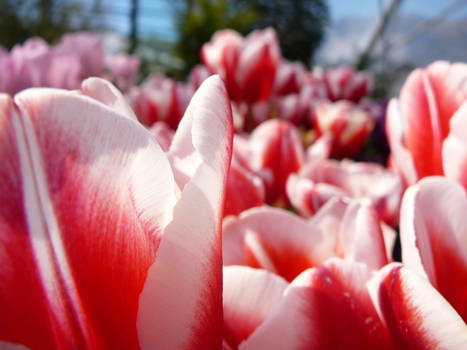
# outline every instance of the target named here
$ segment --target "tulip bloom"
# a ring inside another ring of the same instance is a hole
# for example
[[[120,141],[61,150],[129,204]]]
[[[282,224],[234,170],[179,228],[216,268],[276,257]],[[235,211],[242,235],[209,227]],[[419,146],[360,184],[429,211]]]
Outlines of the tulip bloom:
[[[329,102],[324,102],[318,105],[314,110],[314,125],[317,132],[318,136],[328,133],[332,136],[333,140],[331,152],[331,156],[336,157],[350,157],[356,155],[360,150],[364,144],[372,130],[374,122],[372,117],[368,112],[357,105],[347,101],[341,101],[333,103]]]
[[[273,92],[276,95],[285,95],[293,93],[298,93],[306,80],[307,74],[306,67],[300,62],[291,62],[283,61],[279,66],[276,74],[274,83]]]
[[[169,152],[165,154],[149,132],[137,122],[117,90],[104,81],[93,79],[85,81],[79,93],[52,89],[30,89],[14,96],[0,95],[0,189],[2,196],[0,203],[0,272],[2,284],[0,291],[0,348],[17,348],[12,344],[21,344],[27,349],[220,349],[222,342],[222,282],[220,234],[224,189],[231,156],[232,126],[230,105],[225,88],[217,76],[206,81],[193,99],[174,137]]]
[[[367,95],[371,88],[371,76],[365,72],[356,72],[351,66],[341,66],[337,68],[330,68],[324,71],[322,78],[327,90],[328,97],[331,101],[348,100],[357,103],[364,97]]]
[[[403,184],[399,176],[377,164],[360,162],[355,162],[348,160],[339,161],[328,159],[311,159],[302,167],[298,173],[290,176],[287,183],[287,192],[289,200],[302,216],[311,217],[331,198],[336,197],[364,198],[368,199],[375,208],[381,220],[392,226],[397,226],[399,215],[399,207],[403,189]]]
[[[391,153],[390,165],[402,175],[406,184],[412,185],[425,176],[438,175],[445,175],[460,182],[467,188],[467,145],[465,140],[467,136],[467,71],[467,64],[457,63],[439,62],[433,63],[424,69],[418,69],[411,73],[401,91],[399,99],[392,99],[388,107],[386,127]]]
[[[241,102],[252,103],[265,100],[269,97],[274,83],[274,79],[281,55],[277,35],[273,29],[269,28],[264,30],[258,30],[251,32],[244,40],[238,33],[231,30],[225,30],[216,32],[209,43],[204,44],[201,51],[201,58],[203,62],[213,74],[218,74],[224,79],[230,96],[234,101]]]
[[[374,210],[370,205],[356,201],[349,203],[340,200],[336,200],[326,206],[309,222],[284,210],[270,207],[254,208],[245,211],[238,217],[231,217],[224,220],[223,227],[223,255],[224,265],[244,265],[268,270],[290,281],[306,269],[319,266],[331,257],[340,257],[350,261],[364,262],[369,268],[377,270],[392,260],[391,253],[395,235],[388,231],[383,230]]]
[[[106,65],[117,85],[121,91],[125,92],[129,90],[135,84],[136,78],[140,64],[139,57],[125,54],[118,54],[118,55],[106,57]]]
[[[176,129],[193,93],[192,89],[170,78],[161,76],[152,76],[145,80],[141,86],[134,87],[128,92],[127,97],[136,114],[141,122],[149,127],[156,122],[162,121],[169,125],[172,129]]]

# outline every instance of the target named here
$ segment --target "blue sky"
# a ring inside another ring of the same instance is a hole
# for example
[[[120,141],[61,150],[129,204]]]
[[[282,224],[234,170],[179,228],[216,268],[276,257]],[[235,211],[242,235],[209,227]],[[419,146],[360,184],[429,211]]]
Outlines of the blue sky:
[[[174,26],[172,19],[170,0],[140,0],[140,14],[139,23],[140,33],[168,39],[175,39]],[[332,20],[338,20],[347,17],[363,16],[365,17],[378,16],[382,8],[388,5],[389,0],[328,0]],[[101,0],[102,4],[108,8],[109,12],[104,19],[112,29],[124,34],[129,33],[129,26],[128,17],[124,16],[130,11],[130,0],[121,0],[117,2],[114,0]],[[429,17],[433,17],[443,9],[456,0],[403,0],[400,10],[401,13],[414,13]],[[451,14],[452,17],[467,16],[467,6],[463,6],[463,8]],[[89,3],[94,0],[83,0],[84,2]]]

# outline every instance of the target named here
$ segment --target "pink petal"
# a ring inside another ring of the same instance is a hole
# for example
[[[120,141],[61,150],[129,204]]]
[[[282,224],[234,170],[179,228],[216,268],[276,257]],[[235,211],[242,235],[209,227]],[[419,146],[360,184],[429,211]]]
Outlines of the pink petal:
[[[233,129],[230,105],[225,88],[218,75],[207,79],[196,92],[175,135],[169,152],[174,170],[180,173],[190,173],[190,177],[178,183],[181,191],[181,196],[174,209],[173,219],[164,231],[155,262],[149,269],[146,282],[139,301],[138,332],[141,347],[147,349],[219,349],[222,343],[222,273],[221,224],[224,192],[228,170],[231,159]]]
[[[128,104],[123,96],[118,89],[111,84],[105,80],[100,78],[88,78],[82,82],[81,89],[81,94],[88,96],[97,100],[111,108],[116,112],[124,116],[132,119],[137,120],[136,116],[131,108]]]
[[[267,169],[271,171],[273,175],[273,182],[271,187],[267,189],[266,195],[268,203],[273,203],[278,200],[286,200],[286,183],[287,179],[290,174],[298,171],[303,162],[304,156],[304,152],[298,131],[293,125],[285,121],[281,121],[274,119],[265,122],[255,129],[250,138],[250,146],[252,154],[251,160],[252,168],[257,171]]]
[[[443,178],[435,178],[422,179],[418,184],[409,188],[404,195],[401,211],[401,231],[402,259],[406,267],[427,278],[432,284],[451,304],[463,318],[467,320],[467,301],[464,294],[467,289],[467,224],[465,220],[465,214],[467,210],[467,200],[465,190],[456,183]]]
[[[404,129],[406,146],[412,155],[417,172],[420,178],[431,175],[442,174],[441,151],[443,136],[441,116],[437,104],[436,96],[428,75],[426,71],[422,69],[418,69],[411,73],[400,93],[400,109],[405,125]]]
[[[457,181],[463,185],[467,190],[467,108],[467,102],[465,102],[457,111],[452,118],[450,124],[450,131],[449,135],[445,140],[443,144],[442,157],[443,155],[443,169],[447,177]]]
[[[400,109],[400,105],[397,99],[392,99],[389,104],[387,109],[386,132],[391,150],[391,159],[397,170],[401,175],[406,185],[410,185],[415,184],[419,177],[417,173],[412,155],[407,148],[404,133],[404,129],[402,119],[402,114]]]
[[[348,206],[342,219],[340,239],[340,247],[342,256],[345,260],[363,262],[371,269],[377,270],[388,263],[385,244],[378,215],[374,208],[366,201],[358,201],[354,200]]]
[[[38,349],[69,348],[138,348],[136,321],[139,295],[143,287],[147,269],[153,261],[162,230],[170,219],[175,201],[175,184],[169,162],[149,133],[135,121],[125,118],[93,99],[71,92],[49,89],[29,89],[16,96],[14,104],[9,97],[3,96],[0,105],[0,151],[2,162],[0,169],[0,185],[3,198],[0,213],[0,252],[2,288],[0,292],[0,339]]]
[[[288,284],[284,279],[272,273],[263,270],[240,266],[224,267],[223,301],[224,309],[224,337],[233,348],[237,348],[239,344],[249,337],[271,312],[277,307]]]
[[[371,277],[370,270],[363,264],[345,262],[337,259],[332,259],[320,267],[305,271],[292,282],[286,290],[280,304],[275,310],[239,348],[240,350],[259,349],[287,349],[291,350],[300,349],[392,349],[388,333],[381,322],[366,290],[366,281]]]
[[[284,210],[266,207],[249,209],[242,213],[238,218],[227,221],[223,228],[223,256],[225,265],[240,264],[255,267],[260,267],[276,273],[290,281],[307,268],[317,266],[329,257],[335,256],[334,249],[335,242],[328,243],[324,234],[317,230],[306,221]]]
[[[423,278],[398,264],[391,264],[386,267],[373,279],[368,284],[370,294],[377,309],[389,330],[394,349],[462,349],[467,347],[467,328],[463,320],[442,296]]]

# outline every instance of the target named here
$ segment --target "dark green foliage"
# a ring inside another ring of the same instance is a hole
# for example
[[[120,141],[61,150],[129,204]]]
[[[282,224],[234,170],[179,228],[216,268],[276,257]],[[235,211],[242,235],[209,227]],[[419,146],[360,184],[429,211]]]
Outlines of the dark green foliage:
[[[257,19],[254,24],[254,28],[264,28],[270,26],[275,28],[278,33],[283,56],[290,60],[297,60],[302,62],[307,66],[310,62],[314,51],[320,44],[324,34],[324,28],[328,22],[329,18],[328,8],[325,0],[236,0],[237,2],[249,5],[254,10],[257,15]]]

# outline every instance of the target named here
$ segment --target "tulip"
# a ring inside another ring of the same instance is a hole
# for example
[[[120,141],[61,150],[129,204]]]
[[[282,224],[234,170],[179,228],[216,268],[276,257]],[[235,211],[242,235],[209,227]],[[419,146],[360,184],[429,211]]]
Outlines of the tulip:
[[[219,349],[222,345],[222,283],[220,229],[225,183],[231,155],[232,129],[231,112],[226,90],[217,76],[206,81],[193,99],[174,137],[169,152],[165,154],[149,132],[137,122],[117,90],[106,82],[98,79],[85,80],[80,93],[51,89],[28,89],[12,98],[5,94],[0,96],[0,186],[2,197],[0,204],[0,253],[2,284],[0,291],[0,348],[64,349]]]
[[[293,125],[287,122],[275,119],[264,122],[253,131],[249,140],[250,154],[249,163],[251,167],[258,175],[262,177],[266,187],[266,201],[269,203],[278,203],[287,204],[288,200],[286,194],[286,182],[289,175],[299,170],[304,160],[304,152],[299,133]]]
[[[337,200],[328,204],[309,222],[282,209],[266,207],[254,208],[245,211],[237,217],[230,217],[225,219],[223,225],[223,260],[225,266],[234,265],[243,265],[267,270],[281,276],[290,282],[307,268],[319,266],[331,257],[339,257],[351,261],[363,262],[371,269],[377,270],[392,260],[391,253],[395,235],[383,230],[374,210],[370,205],[355,201],[350,204]]]
[[[124,54],[119,54],[114,56],[107,56],[105,60],[107,67],[120,90],[124,92],[128,91],[135,83],[138,70],[140,65],[140,61],[138,57]]]
[[[391,156],[390,165],[401,174],[408,186],[414,184],[420,179],[426,176],[437,175],[445,175],[462,183],[467,186],[466,176],[467,148],[465,143],[467,118],[467,106],[461,108],[467,99],[467,65],[462,63],[451,63],[439,61],[434,63],[423,69],[418,69],[412,72],[402,88],[399,99],[392,99],[388,107],[386,125],[386,130],[391,150]]]
[[[229,331],[228,335],[237,335],[236,341],[242,340],[238,350],[263,349],[292,350],[309,349],[393,349],[387,328],[381,321],[369,295],[366,284],[371,278],[371,271],[365,264],[347,262],[337,259],[331,259],[319,267],[306,270],[285,287],[282,280],[268,275],[232,267],[230,271],[225,268],[225,291],[224,309],[226,316],[223,324]],[[261,290],[261,298],[256,298],[258,294],[257,288]],[[250,333],[249,337],[243,340],[245,333]],[[237,281],[231,280],[235,272]],[[242,328],[242,321],[248,325]],[[235,314],[235,309],[241,312]],[[237,330],[236,334],[231,330]]]
[[[270,96],[274,82],[275,75],[281,56],[276,32],[271,28],[263,30],[258,30],[251,32],[244,40],[238,33],[231,30],[225,30],[216,32],[209,43],[204,44],[201,50],[201,58],[203,62],[209,69],[212,73],[220,75],[225,82],[231,98],[237,102],[245,102],[251,104],[255,102],[266,100]]]
[[[305,66],[300,62],[291,62],[283,61],[278,67],[275,78],[273,89],[273,93],[276,95],[287,95],[293,93],[298,93],[306,80],[307,71]]]
[[[100,35],[87,32],[77,32],[63,35],[57,47],[58,50],[61,50],[75,53],[79,57],[79,61],[81,66],[81,78],[86,78],[92,76],[101,76],[104,72],[105,65],[104,48],[102,38]]]
[[[339,161],[324,158],[318,159],[314,158],[305,163],[298,173],[290,176],[287,183],[287,192],[289,200],[302,216],[310,217],[332,197],[347,198],[365,198],[375,207],[381,220],[392,226],[397,226],[399,215],[399,207],[403,189],[403,183],[398,175],[374,163],[355,162],[348,160]]]
[[[169,125],[172,129],[176,129],[193,93],[193,90],[170,78],[162,76],[151,76],[145,80],[141,86],[134,87],[128,92],[127,97],[131,106],[132,106],[140,121],[145,125],[150,126],[158,121],[162,121]]]
[[[358,103],[361,99],[367,95],[371,88],[371,76],[365,72],[356,72],[351,66],[341,66],[337,68],[330,68],[324,71],[322,78],[327,90],[328,97],[331,101],[346,100]]]
[[[314,110],[314,124],[318,137],[324,134],[329,133],[333,138],[333,143],[331,152],[331,156],[339,158],[342,157],[350,157],[356,155],[363,146],[373,128],[373,118],[368,112],[353,103],[346,101],[340,101],[334,103],[328,102],[324,102],[318,105]]]

